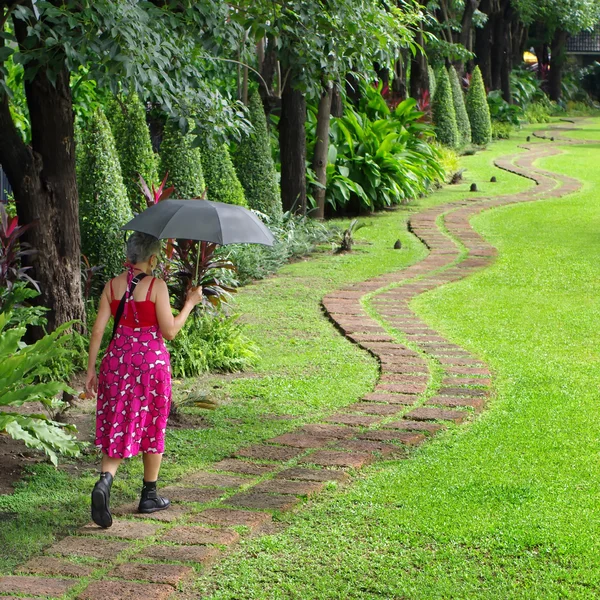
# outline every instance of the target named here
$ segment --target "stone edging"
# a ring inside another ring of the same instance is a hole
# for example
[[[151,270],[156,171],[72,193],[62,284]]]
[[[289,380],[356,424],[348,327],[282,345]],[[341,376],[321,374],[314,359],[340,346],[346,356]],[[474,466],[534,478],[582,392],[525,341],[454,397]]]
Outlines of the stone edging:
[[[563,196],[581,188],[577,180],[533,167],[534,160],[560,153],[551,143],[524,144],[529,153],[496,159],[495,166],[535,181],[535,188],[509,196],[475,197],[442,205],[412,215],[408,227],[431,251],[424,260],[400,271],[389,273],[329,294],[322,300],[326,313],[345,336],[379,359],[382,374],[373,392],[318,424],[312,424],[240,450],[231,457],[214,464],[206,472],[194,473],[175,486],[162,490],[176,503],[170,510],[150,516],[135,514],[135,505],[120,507],[112,529],[101,530],[91,524],[50,547],[45,553],[17,569],[17,574],[0,578],[0,593],[91,600],[173,598],[177,587],[194,575],[193,566],[208,564],[248,533],[260,534],[275,513],[292,509],[303,498],[319,493],[330,480],[341,483],[349,479],[346,469],[358,469],[380,457],[406,457],[408,447],[418,446],[451,423],[461,423],[483,409],[492,391],[490,370],[482,361],[426,325],[410,308],[409,301],[419,294],[467,276],[489,265],[497,252],[470,227],[469,220],[482,210],[516,203]],[[367,299],[378,316],[375,320],[362,302]],[[71,562],[72,557],[87,558],[90,562]],[[536,135],[548,139],[548,131]],[[584,143],[561,139],[561,143]]]

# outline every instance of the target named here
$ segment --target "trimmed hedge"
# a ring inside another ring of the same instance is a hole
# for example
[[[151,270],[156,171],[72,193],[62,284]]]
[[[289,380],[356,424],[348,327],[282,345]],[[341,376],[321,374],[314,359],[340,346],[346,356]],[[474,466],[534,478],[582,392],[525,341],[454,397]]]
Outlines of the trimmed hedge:
[[[249,107],[249,118],[253,126],[253,132],[242,140],[233,153],[233,159],[238,177],[244,189],[246,199],[250,208],[260,211],[276,219],[280,219],[282,215],[282,209],[280,192],[277,175],[271,152],[270,141],[265,114],[259,94],[255,92],[250,96]]]
[[[203,172],[208,190],[207,195],[208,200],[244,206],[247,206],[243,188],[236,174],[227,146],[224,143],[211,148],[204,144],[201,155]]]
[[[79,194],[82,253],[87,256],[92,265],[104,265],[104,274],[108,277],[112,277],[121,272],[125,256],[125,247],[123,233],[119,228],[133,217],[123,180],[114,140],[110,127],[102,109],[98,108],[90,120],[78,132],[79,144],[77,148],[77,178]]]
[[[466,107],[471,125],[472,143],[482,145],[489,143],[492,138],[492,128],[489,108],[486,95],[485,88],[480,69],[478,65],[473,72],[466,100]]]
[[[458,130],[451,85],[446,69],[443,67],[436,72],[436,92],[432,102],[432,111],[433,121],[436,126],[437,139],[443,144],[451,148],[458,148],[460,144],[459,132]]]
[[[160,147],[160,174],[161,179],[168,172],[168,185],[172,185],[175,189],[172,197],[180,199],[191,199],[200,198],[204,192],[206,186],[203,174],[201,153],[199,149],[192,146],[193,138],[189,135],[184,135],[176,121],[169,121],[165,126]]]
[[[449,76],[452,89],[453,99],[455,111],[457,126],[459,134],[460,145],[463,146],[470,144],[472,140],[471,137],[471,127],[468,115],[466,110],[463,91],[455,68],[452,65],[449,70]]]
[[[146,201],[139,188],[139,175],[142,175],[147,184],[156,183],[158,178],[157,169],[157,161],[152,148],[149,130],[146,121],[146,110],[136,94],[130,94],[126,99],[116,100],[111,104],[108,116],[114,136],[124,182],[132,211],[141,212],[146,208]]]

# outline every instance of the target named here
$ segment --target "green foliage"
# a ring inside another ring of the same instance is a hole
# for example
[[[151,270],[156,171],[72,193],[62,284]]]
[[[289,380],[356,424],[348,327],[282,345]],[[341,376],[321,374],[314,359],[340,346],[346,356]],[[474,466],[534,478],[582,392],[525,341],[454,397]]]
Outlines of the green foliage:
[[[439,156],[439,164],[445,175],[444,179],[447,183],[449,179],[460,170],[460,162],[459,157],[456,151],[436,142],[433,144]]]
[[[488,106],[482,74],[478,65],[473,72],[466,100],[466,107],[471,124],[472,142],[478,145],[483,145],[491,142],[492,132],[490,110]]]
[[[46,373],[46,365],[62,355],[67,336],[63,335],[71,324],[65,324],[32,345],[26,345],[22,340],[26,332],[26,326],[8,327],[11,320],[11,313],[0,313],[0,433],[6,433],[14,439],[22,440],[28,447],[44,451],[56,466],[58,459],[57,454],[61,453],[70,456],[79,456],[80,445],[73,436],[74,427],[55,422],[40,414],[22,414],[5,410],[9,407],[19,407],[30,402],[39,402],[48,410],[53,411],[58,403],[56,395],[64,391],[74,393],[65,383],[50,381],[41,381]]]
[[[267,220],[267,224],[277,240],[273,247],[258,245],[230,245],[219,250],[218,254],[225,254],[235,264],[238,278],[241,284],[246,284],[253,280],[264,278],[273,273],[291,259],[307,255],[314,251],[317,245],[329,242],[334,235],[333,231],[323,224],[309,218],[286,212],[280,221]]]
[[[449,77],[452,90],[452,95],[454,104],[456,119],[460,142],[459,145],[464,146],[471,143],[471,128],[469,118],[466,110],[463,91],[457,74],[455,69],[452,65],[449,70]]]
[[[523,115],[523,111],[520,106],[514,104],[510,104],[503,99],[501,91],[497,90],[493,90],[488,95],[487,101],[492,122],[503,123],[509,124],[518,127],[520,122],[519,118]]]
[[[194,377],[206,372],[236,372],[243,371],[253,366],[257,359],[257,349],[254,343],[244,334],[242,325],[238,322],[236,316],[227,316],[221,313],[215,314],[204,313],[190,318],[175,338],[167,343],[171,356],[171,368],[174,377]]]
[[[550,108],[547,102],[533,102],[527,106],[524,112],[524,117],[527,122],[531,124],[546,123],[550,122]]]
[[[4,73],[2,62],[11,55],[16,63],[24,64],[25,78],[30,80],[38,70],[42,68],[52,84],[63,69],[75,73],[82,67],[86,70],[86,80],[94,80],[99,90],[112,90],[115,94],[121,86],[134,90],[141,96],[150,97],[172,115],[181,116],[189,106],[199,107],[195,116],[198,127],[210,128],[212,133],[224,139],[225,129],[239,130],[245,124],[239,117],[238,108],[212,87],[204,77],[204,59],[210,55],[202,44],[218,45],[225,54],[237,45],[241,35],[240,26],[232,20],[228,5],[216,0],[208,0],[176,7],[170,3],[134,2],[120,2],[113,0],[87,0],[82,3],[70,2],[38,2],[34,6],[20,3],[9,15],[23,26],[19,45],[13,31],[4,27],[2,33],[7,42],[0,54],[0,72]],[[0,90],[5,79],[0,76]]]
[[[511,72],[510,77],[510,83],[513,102],[525,110],[532,102],[548,102],[547,97],[541,87],[541,82],[535,73],[524,69],[516,69]]]
[[[261,99],[258,93],[254,91],[249,100],[249,116],[253,129],[251,133],[243,138],[234,150],[232,155],[237,173],[244,190],[248,206],[265,214],[274,219],[280,218],[282,214],[281,200],[277,174],[271,153],[270,138]]]
[[[436,72],[436,92],[432,101],[432,114],[433,122],[436,127],[436,133],[438,141],[451,148],[458,148],[460,145],[460,139],[451,85],[446,69],[443,67]]]
[[[152,149],[149,130],[146,121],[146,110],[136,94],[132,93],[125,97],[116,97],[110,104],[110,111],[107,115],[110,122],[121,167],[122,174],[131,209],[136,212],[142,212],[146,207],[146,202],[138,184],[140,174],[147,182],[155,182],[158,178],[155,155]]]
[[[378,90],[366,85],[362,90],[362,99],[357,112],[351,105],[346,105],[344,117],[332,120],[330,136],[331,140],[327,170],[327,200],[334,209],[344,208],[356,211],[360,209],[376,210],[399,203],[405,203],[425,193],[435,181],[443,180],[443,173],[439,165],[437,152],[426,140],[433,138],[433,127],[419,121],[424,114],[417,110],[415,99],[407,99],[391,111]]]
[[[205,182],[202,167],[202,159],[200,149],[192,146],[193,142],[192,137],[183,133],[177,122],[171,120],[165,125],[164,132],[160,148],[160,165],[161,175],[168,173],[168,184],[175,187],[174,198],[191,199],[202,197],[205,190]]]
[[[505,139],[509,139],[510,135],[514,128],[512,124],[507,122],[496,121],[492,121],[492,138],[495,140]]]
[[[124,239],[120,227],[133,217],[123,180],[112,133],[102,109],[98,108],[89,122],[81,126],[79,133],[80,141],[77,151],[77,176],[80,204],[80,219],[82,252],[92,264],[104,265],[104,275],[108,278],[120,273],[125,256]]]
[[[220,144],[210,147],[205,144],[202,148],[201,157],[203,173],[207,188],[207,198],[208,200],[243,206],[247,206],[246,200],[242,186],[236,174],[229,152],[228,147],[224,144]]]

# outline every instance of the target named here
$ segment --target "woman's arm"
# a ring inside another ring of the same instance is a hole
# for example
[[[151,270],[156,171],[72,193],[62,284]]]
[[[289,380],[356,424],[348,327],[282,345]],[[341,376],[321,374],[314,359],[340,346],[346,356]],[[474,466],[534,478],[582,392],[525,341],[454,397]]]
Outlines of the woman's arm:
[[[108,297],[108,283],[101,296],[100,303],[97,316],[92,330],[89,349],[88,366],[86,382],[86,389],[87,393],[93,396],[97,391],[96,364],[97,359],[104,332],[111,315],[110,303]]]
[[[157,318],[160,330],[164,338],[168,340],[172,340],[180,330],[194,307],[202,301],[202,287],[191,288],[188,293],[184,306],[176,317],[172,313],[167,285],[164,281],[158,280],[156,286],[156,299],[155,303]]]

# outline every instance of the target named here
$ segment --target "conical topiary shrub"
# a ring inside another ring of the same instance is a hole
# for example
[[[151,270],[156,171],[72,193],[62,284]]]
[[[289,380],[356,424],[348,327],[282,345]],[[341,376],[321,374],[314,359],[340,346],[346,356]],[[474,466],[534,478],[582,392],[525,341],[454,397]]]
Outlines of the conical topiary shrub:
[[[115,140],[124,182],[131,208],[138,213],[146,208],[146,202],[138,186],[140,174],[147,183],[154,183],[158,179],[156,159],[152,148],[149,131],[146,121],[146,110],[136,94],[131,94],[127,97],[111,103],[108,117]]]
[[[427,67],[428,71],[429,85],[430,99],[431,97],[432,99],[435,94],[436,90],[436,77],[435,73],[433,69],[429,64]]]
[[[90,120],[81,127],[78,133],[79,144],[77,148],[77,176],[80,205],[80,223],[82,252],[93,265],[104,265],[104,276],[112,277],[121,271],[125,257],[124,237],[120,227],[133,217],[122,176],[113,136],[107,120],[102,110],[98,109]]]
[[[160,176],[162,177],[168,172],[167,184],[175,188],[172,198],[187,199],[201,198],[205,189],[205,182],[202,167],[201,153],[199,149],[192,146],[192,136],[184,135],[175,121],[169,121],[165,126],[162,141],[160,147]]]
[[[207,188],[207,199],[214,201],[245,206],[247,206],[243,188],[238,178],[229,153],[227,146],[223,144],[218,144],[211,147],[203,144],[201,153],[203,172]]]
[[[471,127],[468,115],[466,110],[463,91],[455,68],[452,66],[449,70],[449,77],[452,90],[457,126],[459,134],[459,142],[461,146],[464,146],[471,143]]]
[[[432,113],[433,121],[436,127],[437,139],[443,144],[451,148],[458,148],[460,144],[459,134],[457,125],[451,86],[446,68],[442,67],[436,73],[436,92],[432,102]]]
[[[489,143],[492,138],[492,128],[490,114],[482,75],[478,65],[473,72],[466,100],[466,107],[471,125],[472,143],[482,145]]]
[[[240,142],[233,154],[233,159],[238,177],[244,189],[246,199],[250,208],[260,211],[276,219],[280,218],[282,214],[281,198],[276,169],[273,162],[270,145],[270,140],[265,115],[259,94],[255,92],[250,96],[249,107],[249,117],[254,130]]]

